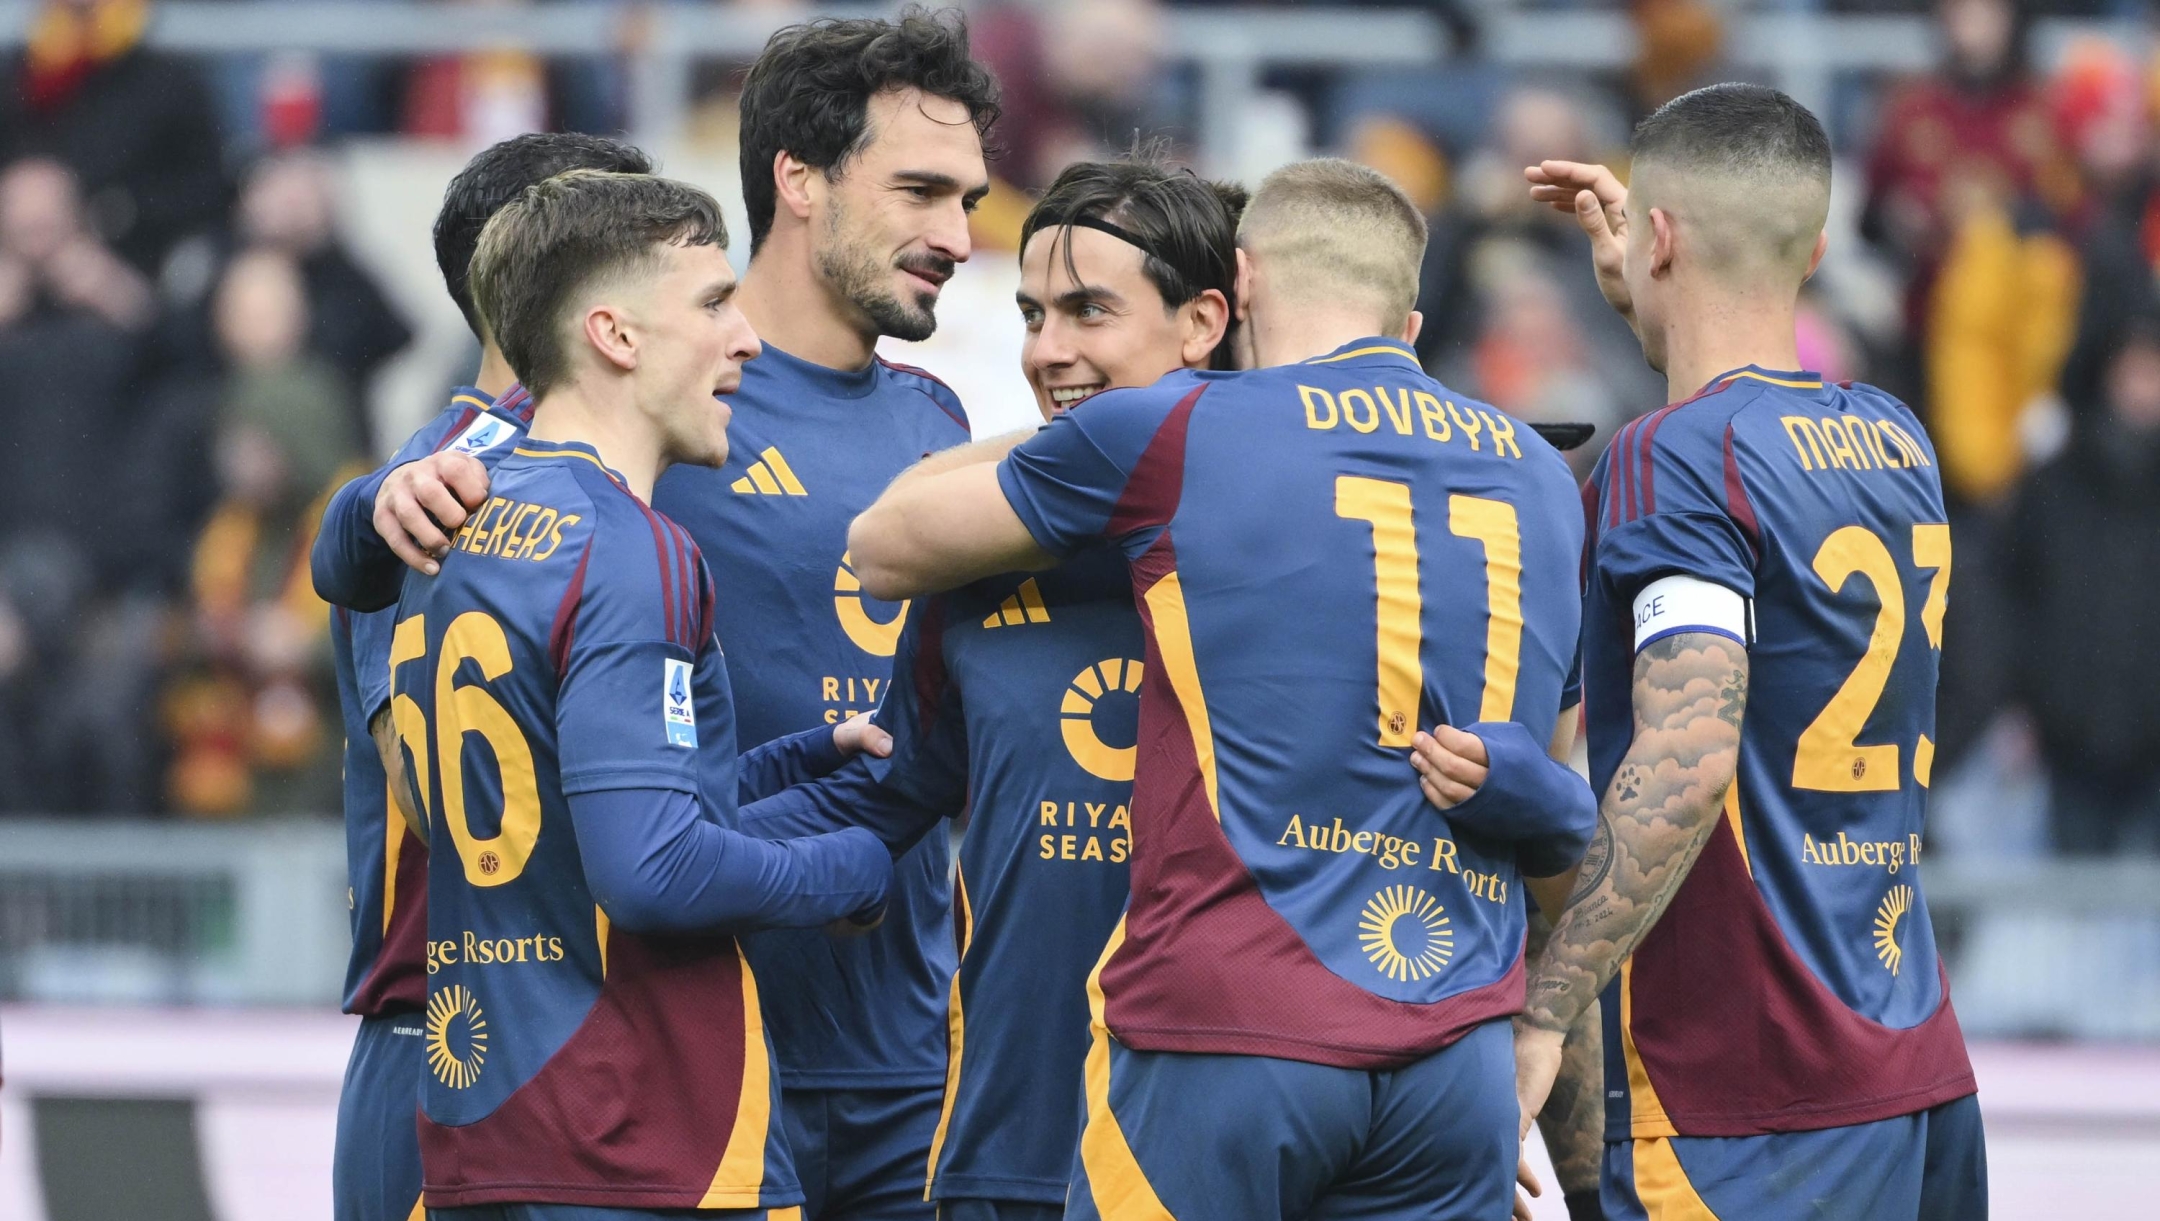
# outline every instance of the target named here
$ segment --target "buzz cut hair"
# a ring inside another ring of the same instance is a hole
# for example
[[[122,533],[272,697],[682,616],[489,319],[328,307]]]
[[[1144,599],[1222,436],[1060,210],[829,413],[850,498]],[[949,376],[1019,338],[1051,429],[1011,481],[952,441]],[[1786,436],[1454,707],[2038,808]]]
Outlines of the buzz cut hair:
[[[1832,173],[1831,142],[1817,117],[1790,96],[1773,88],[1745,83],[1721,83],[1691,91],[1664,104],[1637,124],[1631,143],[1634,181],[1647,187],[1645,205],[1669,209],[1699,230],[1701,250],[1712,270],[1736,274],[1755,274],[1768,266],[1805,268],[1827,220]]]
[[[652,273],[661,245],[727,247],[728,238],[718,203],[705,191],[680,181],[640,174],[575,169],[534,185],[497,211],[481,232],[469,274],[477,310],[515,375],[537,401],[564,382],[570,370],[571,339],[564,315],[583,290],[607,278]]]
[[[1270,294],[1302,301],[1353,302],[1371,307],[1378,334],[1399,334],[1416,305],[1427,234],[1426,220],[1400,187],[1380,172],[1348,160],[1325,158],[1297,162],[1274,171],[1261,182],[1242,214],[1237,243],[1269,267]]]

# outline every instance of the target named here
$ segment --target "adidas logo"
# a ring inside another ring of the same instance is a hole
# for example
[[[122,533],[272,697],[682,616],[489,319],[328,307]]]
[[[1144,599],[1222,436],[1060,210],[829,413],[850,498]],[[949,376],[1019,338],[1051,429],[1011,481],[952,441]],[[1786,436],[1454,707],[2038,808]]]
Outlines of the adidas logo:
[[[759,459],[749,465],[746,475],[731,483],[731,490],[739,494],[805,496],[807,492],[776,447],[768,447],[760,454]]]
[[[1023,581],[1015,593],[1003,601],[999,611],[985,618],[983,627],[1017,626],[1026,623],[1047,623],[1051,621],[1035,578],[1029,578]]]

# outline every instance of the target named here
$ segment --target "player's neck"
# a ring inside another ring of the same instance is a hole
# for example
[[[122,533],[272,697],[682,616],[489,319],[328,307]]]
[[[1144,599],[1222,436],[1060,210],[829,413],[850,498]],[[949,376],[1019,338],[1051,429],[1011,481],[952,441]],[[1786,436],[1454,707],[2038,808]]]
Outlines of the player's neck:
[[[1311,309],[1301,305],[1279,311],[1288,316],[1278,319],[1273,311],[1255,310],[1249,322],[1253,329],[1253,351],[1257,367],[1271,367],[1292,364],[1328,354],[1354,341],[1369,338],[1378,333],[1372,319],[1356,312],[1344,313]]]
[[[528,434],[535,442],[577,442],[590,446],[598,455],[602,464],[619,474],[631,493],[649,504],[654,484],[665,465],[660,431],[627,397],[595,395],[574,384],[552,389],[545,398],[536,402]]]
[[[1701,392],[1713,377],[1750,365],[1773,370],[1799,369],[1796,330],[1796,301],[1787,295],[1773,298],[1755,294],[1706,294],[1674,311],[1675,321],[1667,328],[1665,369],[1668,380],[1668,402],[1680,402]]]
[[[519,379],[497,346],[489,342],[483,344],[482,360],[473,387],[493,399],[501,399]]]
[[[863,322],[854,309],[815,274],[813,260],[803,233],[797,228],[782,229],[777,223],[742,277],[736,301],[762,342],[807,362],[850,372],[866,368],[873,358],[877,333],[863,330]]]

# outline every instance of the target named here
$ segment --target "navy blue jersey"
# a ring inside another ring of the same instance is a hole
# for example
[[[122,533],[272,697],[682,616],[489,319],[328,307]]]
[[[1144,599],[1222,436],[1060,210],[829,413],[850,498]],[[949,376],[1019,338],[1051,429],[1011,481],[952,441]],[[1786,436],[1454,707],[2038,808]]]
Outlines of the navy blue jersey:
[[[1144,645],[1123,556],[1099,547],[1048,573],[996,577],[926,601],[902,636],[880,722],[894,734],[896,750],[884,778],[926,808],[969,809],[954,905],[962,956],[948,996],[949,1065],[944,1107],[931,1156],[931,1198],[1063,1201],[1079,1130],[1082,1069],[1088,1045],[1087,978],[1126,904],[1131,843],[1130,801]]]
[[[662,476],[654,506],[687,528],[728,597],[715,611],[746,747],[877,707],[908,608],[864,595],[846,560],[847,526],[895,476],[925,455],[969,440],[965,417],[952,391],[926,374],[877,360],[860,373],[815,366],[770,347],[743,368],[741,389],[731,397],[730,455],[723,469],[678,467]],[[944,993],[956,964],[950,914],[949,855],[943,836],[930,835],[900,862],[888,916],[874,933],[842,941],[816,932],[758,934],[746,942],[768,1000],[785,1083],[811,1088],[928,1086],[944,1080]]]
[[[427,1063],[420,1130],[430,1207],[533,1201],[633,1207],[768,1208],[801,1200],[773,1111],[777,1087],[755,981],[727,923],[635,933],[623,912],[642,909],[640,928],[663,928],[676,913],[605,878],[598,861],[627,861],[624,877],[693,842],[742,858],[779,860],[772,848],[735,837],[737,769],[726,668],[711,628],[717,594],[688,535],[631,495],[587,446],[526,440],[494,467],[491,506],[461,529],[438,577],[408,576],[391,647],[392,715],[437,852],[429,877]],[[889,865],[874,838],[855,832],[869,851],[879,883],[829,890],[789,909],[805,923],[851,915],[876,898]],[[688,833],[647,839],[635,818],[666,800],[684,805]],[[727,858],[693,869],[692,892],[707,901]],[[754,927],[773,912],[743,910],[739,924]]]
[[[387,779],[368,727],[371,720],[389,701],[390,610],[361,613],[337,605],[332,613],[331,640],[344,736],[344,811],[352,947],[343,992],[343,1011],[368,1016],[418,1010],[424,1002],[425,877],[426,846],[413,836],[388,799]],[[340,491],[318,537],[317,550],[333,554],[350,545],[354,521],[373,538],[368,520],[382,476],[395,467],[446,447],[474,453],[507,452],[531,419],[531,399],[515,385],[498,402],[474,388],[460,388],[444,411],[411,436],[383,468]],[[335,565],[326,557],[317,572]]]
[[[1825,385],[1817,375],[1747,368],[1716,378],[1702,394],[1636,421],[1605,452],[1585,493],[1591,532],[1585,567],[1583,666],[1593,786],[1603,793],[1633,740],[1634,598],[1649,582],[1675,575],[1711,582],[1752,600],[1754,633],[1738,767],[1719,826],[1666,912],[1622,967],[1605,1004],[1610,1137],[1736,1136],[1863,1123],[1922,1110],[1974,1090],[1918,878],[1941,638],[1952,559],[1938,469],[1927,435],[1906,406],[1871,386]]]
[[[1146,389],[1105,391],[1017,448],[998,468],[1006,497],[1039,544],[1059,556],[1108,537],[1129,557],[1147,642],[1132,815],[1131,907],[1098,972],[1109,1032],[1138,1050],[1264,1055],[1353,1068],[1398,1067],[1521,1005],[1524,910],[1515,851],[1503,827],[1479,827],[1427,804],[1407,757],[1414,733],[1440,723],[1517,722],[1543,742],[1556,720],[1577,636],[1581,510],[1565,461],[1529,429],[1426,378],[1405,344],[1369,338],[1304,364],[1239,373],[1175,373]]]

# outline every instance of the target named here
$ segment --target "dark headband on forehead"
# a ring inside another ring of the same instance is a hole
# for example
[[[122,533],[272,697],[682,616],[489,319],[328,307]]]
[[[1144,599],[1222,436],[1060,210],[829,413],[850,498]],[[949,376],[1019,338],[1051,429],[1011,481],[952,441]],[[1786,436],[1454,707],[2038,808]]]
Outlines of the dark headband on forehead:
[[[1160,258],[1159,253],[1148,243],[1129,231],[1105,219],[1092,216],[1077,216],[1067,218],[1060,222],[1060,226],[1083,227],[1102,232],[1138,249],[1145,255]]]

